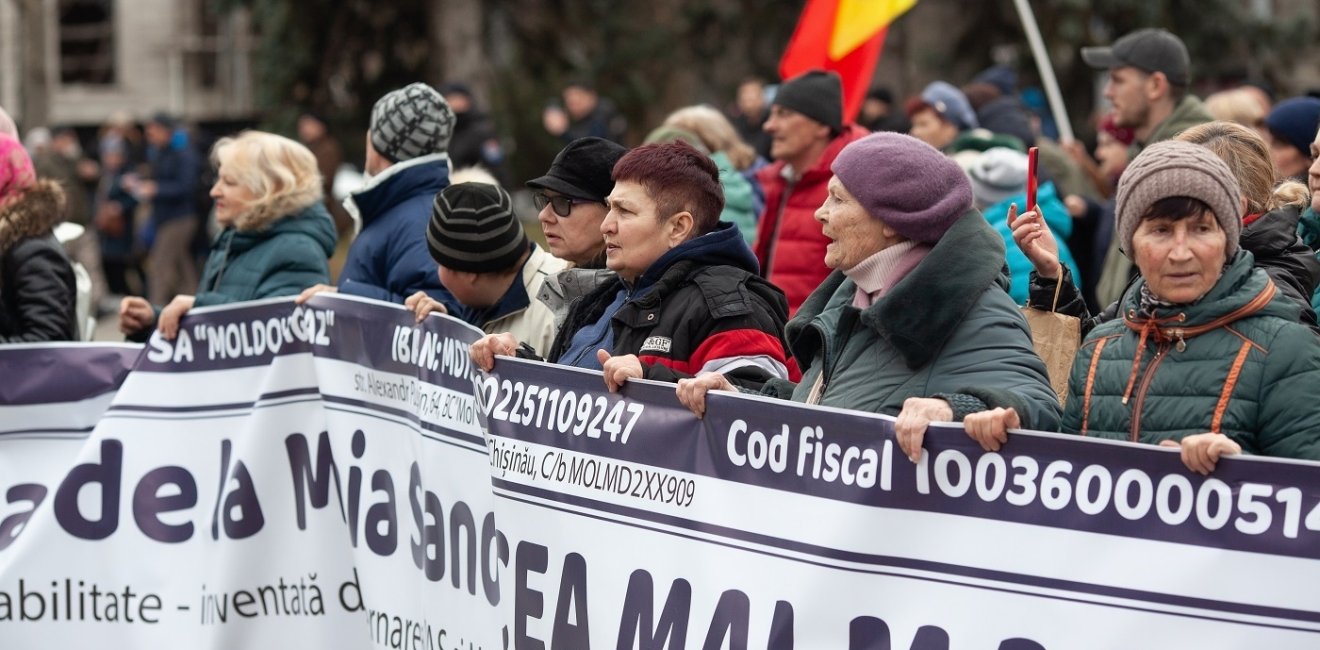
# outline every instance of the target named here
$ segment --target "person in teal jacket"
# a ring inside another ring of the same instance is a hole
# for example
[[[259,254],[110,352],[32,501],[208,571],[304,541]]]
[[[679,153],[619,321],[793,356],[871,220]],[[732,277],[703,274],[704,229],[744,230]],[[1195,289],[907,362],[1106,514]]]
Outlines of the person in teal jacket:
[[[216,221],[225,229],[215,238],[196,295],[177,295],[168,305],[158,309],[141,297],[125,297],[120,308],[120,330],[134,340],[144,340],[156,329],[166,340],[175,338],[181,318],[192,308],[284,296],[295,296],[308,287],[329,281],[328,257],[333,253],[337,237],[335,226],[322,201],[322,184],[314,155],[303,145],[282,136],[249,130],[234,138],[224,138],[214,146],[213,157],[218,166],[217,180],[211,191]]]
[[[712,152],[702,139],[695,133],[681,127],[665,124],[653,130],[645,139],[645,143],[684,141],[710,157],[718,169],[721,188],[725,197],[725,206],[718,220],[732,222],[751,247],[755,235],[756,215],[753,211],[753,189],[750,184],[737,170],[726,153],[721,151]]]
[[[1008,212],[1013,205],[1025,211],[1028,168],[1027,154],[1004,147],[994,147],[980,153],[961,152],[955,156],[971,180],[976,207],[981,210],[986,219],[1005,242],[1007,263],[1010,274],[1009,294],[1017,305],[1026,305],[1029,297],[1030,275],[1034,265],[1013,242],[1012,230],[1008,224]],[[1039,185],[1036,200],[1040,210],[1058,245],[1058,258],[1072,273],[1071,278],[1082,278],[1066,243],[1074,224],[1051,181]]]
[[[1063,432],[1179,448],[1186,467],[1203,475],[1213,471],[1220,456],[1241,453],[1320,460],[1320,403],[1310,397],[1312,388],[1320,381],[1320,339],[1298,318],[1302,306],[1286,297],[1266,271],[1256,267],[1252,254],[1239,246],[1244,201],[1236,178],[1227,165],[1208,149],[1187,142],[1167,141],[1151,145],[1129,165],[1118,187],[1115,238],[1142,274],[1121,297],[1122,317],[1099,325],[1088,334],[1073,363],[1062,427]],[[964,417],[967,432],[987,450],[998,450],[1007,439],[1005,429],[1018,426],[1017,418],[1001,408]]]
[[[1311,195],[1311,205],[1303,212],[1298,224],[1298,232],[1305,244],[1313,249],[1320,250],[1320,203],[1320,131],[1319,129],[1311,145],[1313,162],[1308,171],[1307,182]],[[1320,312],[1320,286],[1318,286],[1312,296],[1312,307]],[[1320,252],[1316,255],[1320,259]]]
[[[757,220],[764,208],[764,193],[756,182],[754,171],[767,163],[757,156],[756,150],[740,137],[736,128],[720,110],[704,104],[680,108],[666,117],[664,125],[685,130],[696,136],[710,153],[719,170],[726,203],[721,220],[732,222],[737,226],[750,247],[755,245]]]

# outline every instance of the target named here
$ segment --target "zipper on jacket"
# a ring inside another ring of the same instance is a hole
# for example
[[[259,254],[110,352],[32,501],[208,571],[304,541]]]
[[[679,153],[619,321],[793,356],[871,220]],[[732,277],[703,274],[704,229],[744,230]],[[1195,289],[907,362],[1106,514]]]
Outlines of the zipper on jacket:
[[[823,362],[821,368],[821,382],[820,397],[822,401],[828,386],[830,377],[832,376],[834,369],[834,365],[838,362],[832,360],[830,353],[831,349],[831,343],[825,335],[822,328],[817,327],[822,342],[821,351]]]
[[[224,254],[221,259],[221,265],[217,272],[217,275],[210,288],[211,292],[217,290],[227,270],[227,266],[230,259],[230,251],[233,239],[236,233],[231,233],[225,244]]]
[[[820,398],[823,399],[829,383],[829,378],[832,373],[834,364],[829,355],[831,344],[822,327],[814,322],[808,325],[817,331],[817,335],[821,342],[821,355],[822,361],[820,375]]]
[[[837,368],[841,355],[830,355],[832,343],[823,333],[823,328],[813,325],[821,335],[823,360],[821,370],[821,385],[820,396],[823,400],[830,381]],[[857,329],[861,323],[860,312],[854,312],[850,317],[846,307],[844,311],[840,316],[840,325],[845,320],[849,321],[847,335],[838,340],[846,341],[851,339],[855,334]]]
[[[1175,349],[1179,352],[1185,351],[1186,345],[1184,335],[1185,331],[1179,328],[1170,330],[1169,334],[1176,339]]]
[[[1166,344],[1161,343],[1158,347],[1155,355],[1146,370],[1139,385],[1133,410],[1130,434],[1130,441],[1137,442],[1139,434],[1144,400],[1157,368],[1167,353],[1169,348]]]

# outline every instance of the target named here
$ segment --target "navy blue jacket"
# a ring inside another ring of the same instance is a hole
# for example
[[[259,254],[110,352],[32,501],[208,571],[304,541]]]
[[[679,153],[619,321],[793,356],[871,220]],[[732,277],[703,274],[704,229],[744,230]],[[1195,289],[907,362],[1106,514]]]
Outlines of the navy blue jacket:
[[[400,163],[403,167],[386,170],[388,177],[375,185],[352,195],[349,200],[355,205],[362,222],[361,231],[353,242],[340,275],[338,287],[341,292],[399,304],[419,289],[454,309],[457,303],[439,281],[437,265],[430,256],[426,241],[426,231],[435,195],[450,184],[447,159],[440,159],[416,164]]]
[[[151,222],[156,225],[178,218],[197,215],[196,201],[200,172],[198,156],[186,138],[177,135],[165,148],[149,148],[148,156],[152,172],[152,180],[157,184],[157,191],[152,200]]]

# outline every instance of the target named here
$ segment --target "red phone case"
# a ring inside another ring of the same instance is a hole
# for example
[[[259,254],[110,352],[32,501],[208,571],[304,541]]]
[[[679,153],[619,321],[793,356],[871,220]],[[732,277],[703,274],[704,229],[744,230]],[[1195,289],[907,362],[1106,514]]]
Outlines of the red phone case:
[[[1027,196],[1026,206],[1027,212],[1036,209],[1037,185],[1037,174],[1038,148],[1033,146],[1028,151]]]

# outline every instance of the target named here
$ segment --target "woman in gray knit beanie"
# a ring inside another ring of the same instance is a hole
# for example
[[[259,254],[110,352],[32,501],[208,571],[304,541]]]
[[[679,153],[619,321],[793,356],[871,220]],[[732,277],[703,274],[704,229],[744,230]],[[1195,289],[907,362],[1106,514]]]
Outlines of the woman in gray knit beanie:
[[[1237,181],[1225,163],[1206,148],[1184,142],[1168,141],[1149,146],[1125,171],[1117,192],[1116,237],[1142,274],[1120,300],[1122,318],[1099,325],[1087,336],[1073,364],[1063,422],[1064,432],[1180,448],[1187,468],[1205,475],[1214,470],[1221,455],[1246,453],[1320,460],[1320,403],[1308,394],[1320,377],[1320,341],[1300,319],[1300,305],[1286,298],[1264,270],[1255,268],[1252,254],[1237,245],[1244,206]],[[987,411],[965,417],[966,430],[986,449],[996,449],[1007,440],[1006,429],[1016,426],[1015,414]]]

